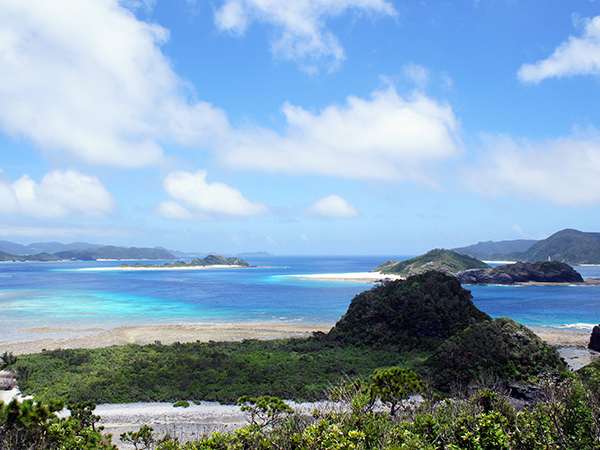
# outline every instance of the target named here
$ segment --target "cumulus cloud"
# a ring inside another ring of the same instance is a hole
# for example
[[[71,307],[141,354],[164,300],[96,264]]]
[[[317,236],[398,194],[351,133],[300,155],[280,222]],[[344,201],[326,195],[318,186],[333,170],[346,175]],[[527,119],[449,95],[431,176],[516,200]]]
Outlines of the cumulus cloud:
[[[324,218],[354,218],[360,216],[359,211],[345,199],[337,195],[329,195],[329,196],[319,199],[307,209],[306,213],[309,217]]]
[[[275,172],[320,174],[351,179],[416,181],[433,185],[435,181],[430,173],[437,162],[457,156],[461,145],[458,135],[459,126],[451,108],[416,92],[409,100],[402,99],[390,85],[387,89],[374,92],[371,99],[363,99],[353,96],[348,97],[346,106],[332,105],[316,114],[288,103],[283,106],[283,113],[287,121],[287,135],[281,135],[271,130],[261,129],[247,130],[231,136],[231,141],[223,144],[223,152],[221,156],[226,163],[235,168]]]
[[[260,21],[273,25],[277,30],[277,36],[272,42],[272,53],[284,59],[304,63],[309,60],[331,59],[334,69],[344,58],[344,51],[338,40],[324,25],[327,18],[339,16],[351,9],[393,16],[398,14],[391,4],[384,0],[339,0],[335,1],[325,0],[272,0],[267,2],[260,0],[225,0],[223,6],[216,11],[215,22],[218,28],[239,35],[243,35],[251,22]],[[315,66],[305,65],[305,69],[313,71]]]
[[[195,143],[209,139],[229,125],[223,112],[204,102],[188,103],[184,84],[174,72],[159,47],[169,39],[169,32],[158,25],[136,20],[132,12],[121,6],[117,0],[57,0],[50,2],[31,0],[5,0],[0,3],[0,126],[11,135],[27,138],[46,151],[67,153],[87,162],[127,167],[135,167],[159,163],[163,154],[161,142]],[[154,1],[127,2],[151,7]]]
[[[518,73],[519,79],[523,82],[532,82],[536,83],[550,77],[560,77],[565,76],[590,74],[595,75],[600,75],[600,16],[585,20],[585,30],[581,38],[570,36],[567,41],[558,46],[550,57],[533,64],[524,64],[520,69]]]
[[[96,177],[83,174],[73,170],[62,171],[56,170],[46,174],[38,185],[27,173],[13,182],[0,171],[0,213],[7,214],[16,214],[38,218],[57,218],[70,216],[97,217],[105,216],[113,210],[115,202],[113,197]]]
[[[486,158],[477,165],[466,169],[462,178],[472,190],[482,195],[494,197],[509,195],[540,200],[564,206],[579,206],[600,204],[600,135],[597,130],[591,129],[585,132],[580,132],[568,137],[540,142],[506,136],[487,136],[484,140]]]
[[[163,183],[165,190],[172,200],[162,202],[157,206],[155,213],[165,218],[190,220],[194,219],[207,220],[219,217],[240,217],[264,215],[270,211],[262,202],[252,202],[243,196],[239,190],[219,182],[208,183],[206,179],[207,171],[199,170],[194,173],[183,171],[176,171],[171,173],[165,178]]]

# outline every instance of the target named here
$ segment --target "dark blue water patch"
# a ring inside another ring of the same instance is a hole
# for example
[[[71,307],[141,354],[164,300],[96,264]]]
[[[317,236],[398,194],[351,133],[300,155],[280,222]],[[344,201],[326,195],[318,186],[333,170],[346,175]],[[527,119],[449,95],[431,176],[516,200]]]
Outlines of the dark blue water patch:
[[[466,287],[472,292],[474,304],[479,308],[493,317],[508,317],[529,326],[551,326],[555,327],[564,326],[590,327],[600,322],[600,286],[470,286]]]

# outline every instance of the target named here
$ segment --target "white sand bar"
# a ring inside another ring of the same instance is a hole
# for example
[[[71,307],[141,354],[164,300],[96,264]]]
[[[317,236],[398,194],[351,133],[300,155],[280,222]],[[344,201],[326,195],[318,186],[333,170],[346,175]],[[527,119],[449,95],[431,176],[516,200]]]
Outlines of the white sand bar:
[[[296,277],[324,281],[341,281],[354,282],[375,283],[390,280],[396,280],[406,278],[399,275],[393,274],[383,274],[380,272],[357,272],[353,273],[343,273],[321,274],[293,275]]]
[[[129,266],[105,267],[81,268],[76,270],[83,271],[152,271],[160,271],[183,270],[196,270],[219,269],[244,268],[248,268],[248,266],[232,265],[209,265],[203,266],[199,265],[189,266],[176,266],[154,265],[143,266],[127,265]]]

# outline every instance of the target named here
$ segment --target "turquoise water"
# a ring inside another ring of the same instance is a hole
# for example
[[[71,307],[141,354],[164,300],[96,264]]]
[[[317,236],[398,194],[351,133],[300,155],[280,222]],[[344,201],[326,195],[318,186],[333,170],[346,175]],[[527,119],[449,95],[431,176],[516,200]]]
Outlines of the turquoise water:
[[[52,329],[86,330],[112,328],[129,325],[189,323],[194,324],[273,322],[283,323],[333,325],[346,310],[353,296],[371,287],[362,283],[317,281],[293,277],[302,274],[360,272],[369,271],[388,259],[403,259],[407,256],[362,256],[358,257],[271,257],[245,258],[256,267],[244,269],[225,269],[182,271],[113,271],[119,262],[0,263],[0,343],[59,336]],[[507,316],[527,325],[589,327],[600,322],[600,286],[532,286],[522,287],[472,286],[474,304],[494,317]],[[578,268],[584,276],[600,277],[600,268]]]

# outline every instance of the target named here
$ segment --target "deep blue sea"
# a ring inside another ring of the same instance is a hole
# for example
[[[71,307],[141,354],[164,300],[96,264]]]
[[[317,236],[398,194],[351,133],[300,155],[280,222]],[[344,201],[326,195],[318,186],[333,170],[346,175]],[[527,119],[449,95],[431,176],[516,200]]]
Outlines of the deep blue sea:
[[[333,325],[342,315],[355,295],[372,287],[363,283],[306,280],[293,275],[330,273],[365,272],[390,259],[405,259],[411,256],[360,256],[352,257],[267,256],[245,258],[254,268],[163,271],[123,271],[111,270],[123,262],[0,263],[0,350],[3,343],[38,339],[42,337],[53,337],[52,329],[88,330],[95,328],[108,329],[128,325],[167,324],[183,323],[196,324],[275,322],[301,324]],[[519,287],[473,286],[467,288],[472,291],[475,305],[494,317],[510,317],[526,325],[558,327],[562,326],[587,327],[600,323],[600,286],[531,286]],[[600,267],[576,267],[584,277],[600,277]]]

